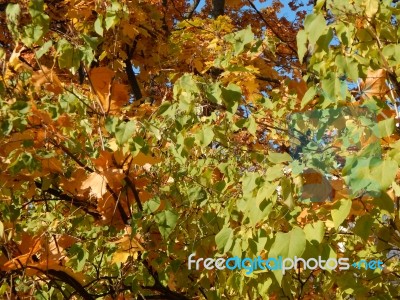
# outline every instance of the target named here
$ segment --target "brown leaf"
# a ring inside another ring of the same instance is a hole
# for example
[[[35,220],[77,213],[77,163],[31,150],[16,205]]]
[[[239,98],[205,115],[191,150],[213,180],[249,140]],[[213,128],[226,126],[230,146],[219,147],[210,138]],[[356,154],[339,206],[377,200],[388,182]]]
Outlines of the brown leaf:
[[[387,76],[386,71],[382,69],[377,69],[379,70],[370,70],[368,71],[366,80],[361,83],[360,86],[362,93],[362,99],[365,99],[370,98],[374,96],[379,98],[383,100],[385,96],[389,91],[385,81]]]

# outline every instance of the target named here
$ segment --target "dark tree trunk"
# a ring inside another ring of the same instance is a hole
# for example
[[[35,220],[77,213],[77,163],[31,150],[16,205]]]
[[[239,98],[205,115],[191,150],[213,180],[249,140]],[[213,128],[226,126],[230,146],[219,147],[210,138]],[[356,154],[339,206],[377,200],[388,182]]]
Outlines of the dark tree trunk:
[[[219,16],[223,15],[224,13],[225,0],[213,0],[213,6],[212,15],[215,19]]]

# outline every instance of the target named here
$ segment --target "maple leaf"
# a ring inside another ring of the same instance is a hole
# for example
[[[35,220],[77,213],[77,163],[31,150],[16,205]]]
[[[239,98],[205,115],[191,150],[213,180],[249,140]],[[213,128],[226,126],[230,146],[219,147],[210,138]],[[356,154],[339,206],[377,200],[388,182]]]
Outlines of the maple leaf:
[[[82,182],[81,187],[83,190],[88,189],[90,189],[90,194],[95,197],[98,198],[102,198],[103,196],[107,191],[107,184],[108,182],[106,177],[95,172],[91,172],[86,179]]]
[[[108,111],[110,105],[109,103],[109,99],[112,81],[115,75],[115,72],[107,67],[98,67],[91,70],[89,75],[91,83],[95,91],[99,98],[102,105],[104,111]]]
[[[376,70],[369,70],[367,74],[366,80],[361,82],[360,87],[362,94],[363,99],[375,97],[380,98],[382,101],[389,91],[389,89],[386,83],[387,74],[384,69],[380,69]]]

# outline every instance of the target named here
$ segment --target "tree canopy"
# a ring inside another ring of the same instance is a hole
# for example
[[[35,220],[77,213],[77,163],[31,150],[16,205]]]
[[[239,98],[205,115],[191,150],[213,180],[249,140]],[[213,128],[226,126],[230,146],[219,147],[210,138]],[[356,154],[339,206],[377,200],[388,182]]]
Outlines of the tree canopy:
[[[396,1],[361,0],[273,1],[231,0],[186,1],[178,0],[9,0],[0,5],[0,297],[11,299],[389,299],[399,297],[400,205],[399,141],[400,51],[400,7]],[[248,275],[245,270],[208,270],[202,266],[197,270],[188,268],[188,258],[193,252],[197,258],[259,257],[348,258],[350,262],[381,260],[384,268],[351,267],[347,271],[299,268],[288,271],[257,270]]]

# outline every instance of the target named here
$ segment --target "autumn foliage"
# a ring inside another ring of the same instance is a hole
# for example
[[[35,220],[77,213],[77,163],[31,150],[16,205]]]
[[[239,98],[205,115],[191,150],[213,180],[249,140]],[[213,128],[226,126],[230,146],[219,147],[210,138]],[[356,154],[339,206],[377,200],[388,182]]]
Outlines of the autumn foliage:
[[[354,299],[399,297],[400,197],[398,109],[400,90],[399,6],[397,1],[360,0],[292,1],[210,0],[206,1],[158,0],[23,0],[1,2],[0,10],[0,297],[6,299]],[[188,270],[187,259],[193,252],[198,257],[317,257],[330,258],[347,257],[352,261],[378,259],[384,262],[383,270],[350,269],[339,271],[296,269],[283,274],[278,271],[259,271],[249,275],[242,270]]]

